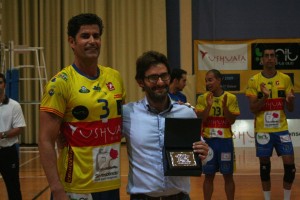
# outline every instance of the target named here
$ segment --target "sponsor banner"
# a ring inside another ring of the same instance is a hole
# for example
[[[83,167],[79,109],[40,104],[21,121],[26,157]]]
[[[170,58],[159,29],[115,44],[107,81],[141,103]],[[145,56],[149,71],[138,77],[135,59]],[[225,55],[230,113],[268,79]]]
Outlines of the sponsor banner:
[[[222,81],[222,88],[226,91],[240,91],[240,74],[223,74]]]
[[[255,147],[255,137],[254,132],[255,134],[254,127],[254,120],[236,120],[236,121],[232,126],[232,127],[234,142],[235,147]],[[300,147],[300,119],[288,119],[289,132],[290,132],[294,148],[295,147]]]
[[[198,47],[198,70],[208,70],[212,69],[225,70],[247,70],[248,57],[247,44],[199,44]]]
[[[263,48],[266,44],[272,48],[274,48],[276,52],[277,58],[277,62],[276,69],[281,70],[299,70],[300,68],[300,43],[296,43],[292,42],[294,43],[252,43],[251,45],[252,57],[252,70],[262,70],[263,68],[262,64],[261,63],[262,50]]]

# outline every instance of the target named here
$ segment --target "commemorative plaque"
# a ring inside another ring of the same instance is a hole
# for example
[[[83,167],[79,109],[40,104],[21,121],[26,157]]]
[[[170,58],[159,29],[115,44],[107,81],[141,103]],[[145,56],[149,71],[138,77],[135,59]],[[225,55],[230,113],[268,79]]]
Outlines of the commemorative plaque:
[[[195,142],[200,140],[201,132],[201,119],[195,118],[165,118],[165,136],[164,141],[165,147],[163,152],[164,160],[164,172],[165,176],[201,176],[202,169],[202,165],[200,160],[197,154],[193,152],[192,145]]]

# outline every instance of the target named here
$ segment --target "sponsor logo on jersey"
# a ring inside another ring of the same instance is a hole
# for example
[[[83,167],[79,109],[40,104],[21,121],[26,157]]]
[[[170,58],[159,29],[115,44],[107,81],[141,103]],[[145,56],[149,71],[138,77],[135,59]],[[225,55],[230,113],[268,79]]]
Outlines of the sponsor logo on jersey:
[[[257,133],[256,135],[256,139],[258,143],[259,144],[263,145],[268,143],[270,140],[270,135],[266,133]]]
[[[89,93],[91,91],[88,89],[84,86],[82,86],[79,91],[81,93]]]
[[[109,91],[111,91],[115,90],[115,88],[113,84],[111,83],[113,82],[110,82],[106,83],[106,85]]]
[[[231,161],[231,155],[232,154],[223,152],[222,154],[221,152],[221,161]]]
[[[50,89],[48,92],[49,95],[52,96],[54,95],[54,89]]]
[[[267,99],[265,104],[262,108],[261,111],[266,111],[279,110],[283,110],[284,108],[284,99],[280,98],[275,98],[277,99]],[[282,95],[281,93],[280,95]]]
[[[279,137],[281,138],[280,139],[282,143],[291,142],[291,138],[290,135],[283,135]]]
[[[79,120],[83,120],[87,118],[89,114],[89,113],[88,109],[84,106],[76,106],[72,111],[73,116],[77,119]]]
[[[59,74],[58,77],[66,81],[68,80],[68,77],[66,73],[63,72]]]
[[[98,83],[98,85],[93,87],[93,90],[96,91],[100,92],[101,91],[101,87],[99,85]]]

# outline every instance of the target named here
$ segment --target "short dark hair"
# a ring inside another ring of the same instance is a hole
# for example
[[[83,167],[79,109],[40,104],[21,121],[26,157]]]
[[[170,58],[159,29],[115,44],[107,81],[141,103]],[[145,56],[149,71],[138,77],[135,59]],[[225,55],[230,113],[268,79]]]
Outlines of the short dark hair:
[[[171,78],[170,82],[172,83],[174,79],[177,79],[179,80],[183,77],[181,76],[188,73],[184,70],[180,68],[175,68],[173,69],[172,70],[171,74]]]
[[[2,73],[0,73],[0,78],[2,78],[4,83],[6,84],[6,79],[4,74]]]
[[[262,47],[261,52],[262,50],[262,56],[264,56],[265,50],[274,50],[275,54],[276,57],[276,47],[275,49],[274,45],[270,44],[264,44]]]
[[[213,73],[216,78],[222,80],[222,75],[220,71],[216,69],[212,69],[210,70],[205,74],[212,73]]]
[[[169,64],[167,58],[164,54],[154,51],[148,51],[144,53],[137,59],[136,64],[136,74],[135,79],[137,80],[141,80],[145,78],[145,73],[151,66],[159,64],[164,64],[167,68],[169,75],[170,73],[170,69]]]
[[[68,25],[68,36],[75,38],[77,33],[79,32],[81,26],[84,25],[91,25],[95,24],[99,26],[100,34],[101,36],[103,32],[103,23],[101,18],[95,14],[91,13],[84,13],[74,16],[69,20]]]

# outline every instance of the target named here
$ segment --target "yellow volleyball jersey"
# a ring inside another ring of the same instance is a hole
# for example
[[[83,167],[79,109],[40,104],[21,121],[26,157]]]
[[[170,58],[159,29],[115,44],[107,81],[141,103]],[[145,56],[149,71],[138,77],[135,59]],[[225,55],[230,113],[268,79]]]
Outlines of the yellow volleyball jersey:
[[[249,79],[248,84],[246,91],[246,96],[256,96],[258,99],[263,97],[263,94],[260,89],[260,84],[265,83],[267,88],[270,90],[270,97],[266,100],[265,104],[260,111],[256,114],[255,119],[255,132],[264,132],[268,133],[273,132],[278,132],[288,130],[286,115],[284,111],[285,98],[287,93],[291,92],[293,86],[291,80],[289,76],[281,72],[277,71],[277,74],[271,78],[267,78],[262,75],[262,73],[258,73]]]
[[[122,102],[125,97],[122,80],[119,72],[109,67],[99,66],[99,76],[93,79],[82,75],[75,65],[71,65],[65,68],[52,78],[46,86],[44,95],[41,103],[40,110],[53,113],[63,118],[63,122],[60,131],[64,136],[67,144],[60,153],[58,160],[58,167],[60,178],[67,192],[80,193],[89,193],[105,191],[120,188],[120,153],[121,131],[121,112]]]
[[[221,138],[230,138],[232,137],[231,124],[225,119],[223,110],[222,106],[222,102],[225,94],[227,95],[227,106],[230,112],[233,114],[239,116],[240,112],[237,99],[235,95],[225,91],[224,92],[220,97],[213,97],[213,103],[209,113],[209,116],[206,122],[202,122],[203,136],[203,137],[208,138],[212,138],[216,137]],[[196,110],[201,112],[207,107],[207,103],[206,99],[209,92],[207,92],[198,97],[197,100]]]

